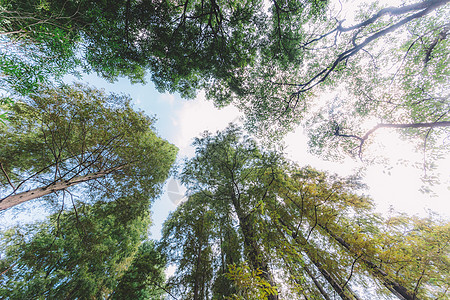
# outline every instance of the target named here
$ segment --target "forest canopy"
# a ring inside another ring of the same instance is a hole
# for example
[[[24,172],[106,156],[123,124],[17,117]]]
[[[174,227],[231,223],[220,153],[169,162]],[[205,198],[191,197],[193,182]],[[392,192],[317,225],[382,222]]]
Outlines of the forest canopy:
[[[23,1],[3,0],[1,7],[3,48],[1,58],[4,85],[28,93],[40,82],[79,70],[92,71],[110,80],[125,76],[134,82],[143,82],[147,71],[159,91],[179,92],[183,97],[193,97],[198,90],[205,89],[209,98],[218,106],[233,104],[246,114],[248,129],[263,136],[275,136],[292,129],[294,125],[303,122],[309,135],[311,151],[335,159],[345,153],[361,157],[374,132],[392,128],[399,130],[432,158],[448,150],[443,140],[449,134],[448,79],[448,0],[411,1],[398,6],[374,4],[356,12],[352,23],[340,15],[341,5],[331,1],[223,1],[63,1]]]

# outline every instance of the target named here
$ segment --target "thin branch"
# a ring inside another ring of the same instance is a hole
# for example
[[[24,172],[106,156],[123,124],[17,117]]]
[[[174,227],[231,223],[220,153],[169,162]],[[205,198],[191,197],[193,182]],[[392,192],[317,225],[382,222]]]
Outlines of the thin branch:
[[[10,179],[3,166],[2,162],[0,162],[0,166],[3,173],[7,179],[8,183],[9,183],[15,192],[16,189],[12,183]]]
[[[315,222],[311,229],[310,230],[307,236],[306,241],[307,242],[313,230],[314,230],[318,223],[317,210],[317,205],[315,205],[314,208]]]
[[[348,278],[342,287],[343,288],[347,285],[350,280],[353,274],[354,268],[354,267],[357,261],[360,257],[362,257],[363,254],[361,254],[357,257],[356,257],[352,264],[351,269],[351,270],[350,274]]]
[[[416,298],[416,295],[419,287],[420,285],[421,279],[422,281],[424,274],[425,276],[425,269],[423,269],[422,273],[417,282],[414,290],[413,296],[413,300],[417,299]]]
[[[10,266],[5,270],[0,273],[0,276],[2,276],[7,272],[17,265],[19,263],[18,262],[14,263],[14,264]]]
[[[439,122],[417,123],[391,124],[392,123],[382,123],[378,124],[374,127],[368,131],[367,131],[365,135],[361,137],[356,135],[348,134],[344,134],[340,133],[340,127],[336,126],[335,130],[334,135],[340,137],[354,138],[360,141],[359,150],[359,157],[361,157],[362,152],[362,148],[365,142],[369,137],[372,134],[377,130],[381,128],[394,128],[398,129],[415,128],[431,128],[446,127],[450,127],[450,121],[441,121]]]

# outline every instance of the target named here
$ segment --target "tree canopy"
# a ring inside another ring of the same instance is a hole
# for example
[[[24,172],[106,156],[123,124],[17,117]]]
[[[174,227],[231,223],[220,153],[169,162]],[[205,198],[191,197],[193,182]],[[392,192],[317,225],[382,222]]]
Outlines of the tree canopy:
[[[24,66],[35,70],[34,75],[51,75],[51,64],[42,64],[46,61],[53,62],[58,74],[74,70],[77,66],[81,66],[87,71],[93,71],[112,81],[119,76],[126,76],[136,83],[145,79],[146,70],[150,72],[153,81],[160,90],[177,91],[186,96],[193,96],[196,90],[212,79],[232,80],[235,69],[250,65],[255,59],[259,48],[273,48],[279,50],[278,56],[282,56],[293,48],[288,44],[291,36],[295,34],[286,21],[282,25],[280,14],[274,19],[264,11],[264,2],[259,0],[215,1],[200,1],[196,0],[182,1],[63,1],[26,1],[4,0],[1,6],[1,15],[4,22],[0,23],[0,28],[8,40],[20,46],[16,51],[27,51],[31,44],[33,56],[29,56],[31,61],[24,60],[19,56],[3,53],[4,66],[3,71],[8,82],[16,84],[24,81],[19,70],[12,66],[19,61]],[[287,8],[303,14],[305,22],[310,16],[318,13],[326,1],[306,1],[304,5],[289,3]],[[279,4],[276,9],[280,11],[285,9],[284,4]],[[269,25],[271,23],[278,23],[276,30]],[[37,76],[37,80],[43,79]]]
[[[111,80],[127,75],[133,82],[143,81],[147,71],[160,91],[180,92],[184,97],[193,97],[198,89],[206,89],[208,97],[218,106],[233,104],[246,113],[248,128],[265,136],[276,136],[291,129],[300,122],[306,122],[312,152],[334,158],[345,153],[360,157],[375,132],[391,128],[397,129],[424,149],[432,158],[447,148],[441,142],[450,124],[448,110],[448,48],[447,30],[448,0],[409,1],[397,7],[366,5],[356,12],[352,25],[339,12],[343,9],[332,1],[271,1],[267,3],[255,0],[225,1],[52,1],[24,1],[4,0],[1,7],[3,21],[0,25],[6,40],[15,50],[2,53],[2,80],[16,86],[16,90],[31,90],[35,81],[42,82],[46,77],[75,71],[78,65]],[[19,51],[27,51],[25,60]]]
[[[308,298],[331,299],[334,292],[342,299],[362,299],[361,291],[375,290],[373,297],[389,294],[400,299],[429,299],[446,296],[448,288],[448,259],[449,223],[444,221],[413,218],[401,215],[386,218],[374,213],[372,201],[362,194],[356,193],[360,184],[352,178],[341,178],[308,168],[299,168],[286,161],[277,153],[261,151],[254,141],[242,135],[238,128],[230,127],[216,135],[206,134],[195,140],[196,156],[186,163],[181,177],[190,189],[188,200],[180,205],[164,225],[162,247],[171,262],[177,265],[176,274],[169,281],[169,287],[183,299],[287,299]]]
[[[370,142],[374,133],[391,128],[399,130],[422,149],[429,152],[429,157],[433,157],[433,150],[448,151],[447,144],[442,142],[448,135],[449,118],[448,83],[448,1],[437,1],[431,0],[405,4],[398,7],[365,6],[356,12],[353,24],[342,18],[338,10],[330,8],[321,18],[313,19],[305,23],[296,23],[301,36],[294,42],[299,54],[293,59],[280,62],[268,56],[262,56],[259,63],[235,72],[235,86],[219,81],[208,89],[209,97],[221,106],[232,102],[246,113],[248,127],[255,133],[273,136],[291,129],[302,121],[309,136],[309,145],[312,152],[334,159],[346,153],[361,158],[363,151]]]
[[[2,233],[2,252],[7,255],[0,260],[2,270],[0,296],[5,299],[107,299],[111,294],[113,299],[160,299],[148,297],[151,295],[158,295],[162,293],[164,259],[156,251],[152,242],[141,243],[147,236],[147,229],[150,221],[147,207],[144,214],[124,217],[124,213],[128,213],[116,202],[98,202],[92,206],[82,204],[76,209],[62,211],[51,216],[48,221],[23,228],[16,228]],[[130,295],[123,297],[124,293],[134,293],[135,297]]]
[[[151,127],[153,120],[142,113],[132,110],[130,99],[122,95],[106,95],[101,91],[80,85],[56,87],[43,87],[36,93],[13,105],[8,114],[9,122],[0,128],[0,135],[3,142],[0,148],[0,160],[2,173],[0,209],[3,210],[28,200],[55,194],[59,191],[71,191],[70,187],[84,188],[86,200],[127,198],[128,194],[143,200],[135,201],[135,205],[148,205],[148,199],[158,196],[176,155],[176,148],[156,135]]]

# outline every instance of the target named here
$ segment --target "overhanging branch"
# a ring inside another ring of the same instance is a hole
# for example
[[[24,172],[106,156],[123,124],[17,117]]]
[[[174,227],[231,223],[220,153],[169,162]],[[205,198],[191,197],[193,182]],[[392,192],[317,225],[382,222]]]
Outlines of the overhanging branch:
[[[450,121],[439,121],[441,122],[419,123],[408,123],[400,124],[382,123],[378,124],[374,127],[365,133],[365,135],[361,137],[356,135],[348,134],[344,134],[340,133],[340,128],[338,125],[335,129],[334,135],[340,137],[352,138],[356,139],[360,141],[359,150],[359,157],[361,157],[362,149],[365,142],[369,137],[372,134],[377,130],[381,128],[394,128],[398,129],[415,128],[430,128],[446,127],[450,127]]]

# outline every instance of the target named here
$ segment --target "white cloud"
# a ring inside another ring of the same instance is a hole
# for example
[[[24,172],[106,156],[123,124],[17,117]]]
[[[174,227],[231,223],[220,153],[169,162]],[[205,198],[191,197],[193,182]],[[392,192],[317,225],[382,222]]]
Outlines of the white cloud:
[[[165,270],[165,274],[166,278],[168,278],[174,275],[177,268],[178,267],[174,264],[172,264],[168,266]]]
[[[226,128],[230,122],[237,122],[239,118],[240,114],[237,108],[231,106],[218,110],[220,109],[215,108],[212,102],[206,100],[204,94],[202,93],[194,100],[185,101],[181,108],[175,112],[175,116],[173,122],[177,128],[177,132],[173,140],[175,144],[180,150],[180,156],[193,156],[194,150],[191,146],[194,137],[197,137],[206,130],[213,132]]]
[[[164,94],[160,94],[158,98],[158,100],[162,102],[166,102],[170,104],[170,106],[174,106],[173,105],[176,100],[174,95],[172,94],[166,93]]]

